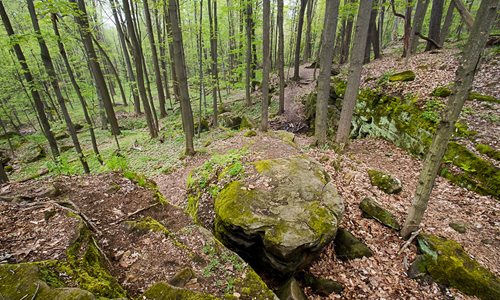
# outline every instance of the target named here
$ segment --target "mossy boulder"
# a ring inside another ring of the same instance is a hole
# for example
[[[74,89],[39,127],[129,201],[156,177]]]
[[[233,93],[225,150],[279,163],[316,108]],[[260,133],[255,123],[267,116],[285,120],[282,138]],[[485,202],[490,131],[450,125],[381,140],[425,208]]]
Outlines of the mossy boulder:
[[[278,130],[276,131],[270,131],[269,130],[268,135],[274,138],[279,139],[291,146],[295,147],[296,146],[295,141],[295,135],[294,133],[282,130]]]
[[[482,93],[472,91],[472,92],[469,93],[468,100],[474,100],[478,101],[496,103],[500,103],[500,99],[498,99],[494,97],[489,95],[481,94]]]
[[[241,122],[239,128],[242,129],[252,129],[257,128],[257,122],[248,116],[247,115],[243,115],[241,118]]]
[[[483,154],[495,160],[500,161],[500,151],[498,151],[494,149],[490,146],[485,144],[477,144],[476,146],[476,150],[482,154]]]
[[[234,249],[243,256],[285,275],[292,273],[310,263],[323,248],[334,238],[338,224],[343,213],[343,203],[329,177],[318,164],[302,156],[279,159],[258,161],[243,167],[254,174],[242,178],[252,177],[251,182],[233,181],[226,185],[214,200],[215,214],[215,234],[225,244]],[[267,183],[258,186],[255,181]]]
[[[465,294],[476,296],[481,299],[488,300],[500,299],[500,280],[491,272],[482,266],[468,255],[460,244],[455,241],[442,238],[437,236],[425,234],[420,234],[417,238],[419,251],[423,254],[420,258],[415,261],[413,268],[418,270],[431,276],[433,280],[439,283],[456,288]]]
[[[406,71],[405,71],[391,75],[388,79],[391,82],[401,82],[412,81],[414,80],[416,76],[414,72],[410,70]]]
[[[76,288],[67,288],[54,271],[46,267],[42,264],[30,263],[24,263],[20,264],[0,264],[0,296],[4,299],[48,299],[71,300],[93,300],[97,298],[88,291]]]
[[[192,291],[187,289],[175,287],[165,282],[159,282],[154,284],[142,295],[141,299],[152,300],[169,300],[173,299],[186,300],[216,300],[217,298],[211,295]]]
[[[257,136],[257,132],[254,130],[249,130],[245,132],[244,135],[246,137],[252,137]]]
[[[46,153],[43,147],[35,143],[29,142],[24,144],[23,144],[19,150],[17,151],[19,155],[22,162],[27,163],[35,162],[45,157],[46,157]]]
[[[226,113],[219,114],[218,118],[219,118],[220,125],[232,129],[238,129],[240,126],[242,121],[242,117],[234,113],[230,112],[224,112]]]
[[[379,170],[370,169],[368,172],[371,184],[374,186],[376,186],[386,193],[389,194],[396,194],[402,191],[402,185],[400,180],[386,173]]]
[[[398,231],[400,230],[400,226],[395,217],[395,216],[386,209],[382,207],[379,203],[374,200],[370,198],[366,198],[361,201],[359,206],[363,213],[364,217],[372,218],[378,221],[382,224],[388,227]]]
[[[200,132],[204,132],[209,130],[209,126],[210,126],[208,119],[209,118],[201,118],[201,120],[199,119],[195,119],[194,126],[195,132],[198,132],[200,129]]]
[[[360,258],[365,257],[371,257],[373,254],[371,250],[362,242],[351,233],[345,229],[339,228],[336,236],[334,242],[335,253],[338,258],[342,260],[348,260]]]
[[[435,88],[431,94],[432,96],[439,97],[447,97],[453,94],[453,92],[451,88],[444,86],[440,87]]]

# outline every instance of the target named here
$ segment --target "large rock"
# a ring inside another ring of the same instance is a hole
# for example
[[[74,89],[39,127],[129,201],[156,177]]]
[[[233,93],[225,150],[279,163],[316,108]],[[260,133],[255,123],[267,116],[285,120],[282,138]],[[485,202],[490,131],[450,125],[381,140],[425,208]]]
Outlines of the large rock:
[[[215,226],[216,235],[227,245],[236,250],[243,256],[254,260],[283,274],[289,274],[307,265],[335,236],[338,224],[343,213],[343,203],[329,177],[319,165],[304,157],[299,156],[290,158],[258,161],[244,168],[252,174],[246,174],[241,178],[247,178],[247,182],[234,181],[225,186],[214,201],[216,215]]]
[[[474,295],[481,299],[500,299],[500,280],[493,273],[481,266],[466,253],[461,245],[457,242],[432,235],[422,234],[417,237],[419,250],[423,253],[414,263],[411,269],[415,275],[417,269],[421,273],[425,273],[431,276],[433,280],[439,283],[457,288],[462,292],[468,295]]]
[[[416,76],[414,72],[410,70],[409,70],[407,71],[406,71],[394,74],[389,77],[389,81],[391,82],[395,82],[402,81],[402,82],[407,81],[412,81],[414,80]]]
[[[218,119],[219,117],[220,124],[225,127],[233,129],[237,129],[239,128],[242,121],[242,117],[234,113],[230,112],[224,112],[226,113],[219,114]]]

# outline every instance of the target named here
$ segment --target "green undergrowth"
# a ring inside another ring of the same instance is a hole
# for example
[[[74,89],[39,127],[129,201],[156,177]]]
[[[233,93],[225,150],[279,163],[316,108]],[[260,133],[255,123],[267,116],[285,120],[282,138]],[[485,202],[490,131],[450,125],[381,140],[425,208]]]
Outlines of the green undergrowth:
[[[196,223],[200,198],[204,193],[208,192],[211,197],[215,198],[219,193],[222,188],[220,184],[225,182],[229,179],[236,179],[243,171],[242,160],[247,153],[247,149],[238,150],[231,150],[225,154],[218,154],[214,155],[201,166],[195,169],[189,174],[187,179],[188,203],[186,211],[193,219]]]

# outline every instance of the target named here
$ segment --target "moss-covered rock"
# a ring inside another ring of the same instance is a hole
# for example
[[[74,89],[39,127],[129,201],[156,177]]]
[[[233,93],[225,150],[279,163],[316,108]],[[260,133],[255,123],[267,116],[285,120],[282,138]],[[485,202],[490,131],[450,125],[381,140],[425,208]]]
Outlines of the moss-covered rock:
[[[390,175],[378,170],[370,169],[368,172],[371,184],[374,186],[376,186],[386,193],[389,194],[396,194],[402,191],[402,185],[400,180]]]
[[[208,118],[201,118],[201,121],[199,118],[195,118],[194,127],[195,132],[199,132],[197,131],[203,132],[208,131],[210,126]]]
[[[68,288],[64,287],[64,283],[59,279],[57,274],[52,270],[43,265],[45,264],[27,263],[21,264],[0,264],[0,296],[4,299],[36,299],[83,300],[93,300],[97,298],[88,291],[76,288]],[[50,279],[49,277],[57,279],[55,281]]]
[[[456,231],[460,233],[465,233],[467,231],[467,227],[468,227],[466,223],[459,221],[457,222],[453,222],[449,223],[449,226]]]
[[[498,99],[494,97],[489,95],[481,94],[482,93],[472,91],[472,92],[469,93],[468,100],[474,100],[478,101],[496,103],[500,103],[500,99]]]
[[[400,230],[400,226],[396,219],[394,215],[390,213],[387,209],[384,208],[378,203],[374,200],[370,198],[366,198],[362,200],[359,206],[363,213],[363,216],[367,217],[372,218],[378,221],[382,224],[388,227],[398,231]]]
[[[35,162],[45,157],[46,157],[46,153],[43,147],[35,143],[29,142],[24,144],[23,144],[19,150],[17,151],[20,156],[20,160],[25,163],[28,163]]]
[[[365,257],[371,257],[373,254],[371,250],[363,243],[348,231],[339,227],[334,242],[336,258],[337,257],[342,260],[348,260]]]
[[[414,72],[410,70],[406,71],[398,73],[392,75],[387,79],[391,82],[399,82],[412,81],[414,80],[416,76]]]
[[[214,204],[216,214],[215,231],[219,239],[243,255],[284,274],[288,274],[308,264],[324,246],[330,242],[335,235],[337,225],[343,213],[343,204],[332,183],[319,165],[303,157],[290,157],[292,158],[257,161],[253,165],[259,178],[268,182],[268,186],[250,187],[242,181],[234,181],[225,186],[215,199]]]
[[[221,113],[218,117],[221,125],[228,128],[233,129],[238,129],[240,126],[242,121],[242,117],[234,113],[230,112]]]
[[[439,87],[435,88],[431,94],[432,96],[439,97],[447,97],[453,94],[453,93],[452,89],[446,86],[441,86],[443,87]]]
[[[248,116],[247,115],[243,115],[241,118],[241,122],[239,128],[242,129],[252,129],[257,128],[257,122]]]
[[[424,254],[414,267],[421,272],[429,274],[436,282],[456,288],[466,294],[476,296],[481,299],[500,299],[500,280],[493,273],[481,266],[466,253],[461,245],[457,242],[432,235],[422,234],[417,237],[419,250]]]
[[[249,130],[245,132],[244,135],[246,137],[253,137],[257,135],[257,132],[254,130]]]
[[[141,299],[154,300],[170,300],[174,299],[183,300],[216,300],[217,298],[211,295],[196,292],[186,289],[175,287],[165,282],[159,282],[154,284],[142,295]]]
[[[282,130],[278,130],[276,131],[269,131],[268,134],[271,137],[279,139],[288,144],[291,146],[295,147],[296,146],[295,141],[295,135],[294,133]]]
[[[488,145],[484,144],[477,144],[476,146],[476,150],[485,155],[489,157],[498,161],[500,161],[500,151],[498,151],[494,149]]]
[[[187,267],[186,267],[175,274],[168,282],[171,285],[175,287],[179,287],[181,288],[185,286],[190,280],[196,276],[196,275],[192,269],[193,268]]]

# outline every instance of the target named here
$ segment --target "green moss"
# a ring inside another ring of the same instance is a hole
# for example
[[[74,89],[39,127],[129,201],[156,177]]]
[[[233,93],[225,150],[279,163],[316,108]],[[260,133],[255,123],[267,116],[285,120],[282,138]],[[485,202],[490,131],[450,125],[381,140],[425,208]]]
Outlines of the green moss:
[[[133,230],[149,232],[150,231],[163,233],[167,235],[170,235],[171,233],[168,229],[164,227],[161,223],[154,219],[149,216],[145,218],[137,221],[127,221],[126,223],[129,228]]]
[[[466,294],[476,296],[482,299],[500,299],[500,281],[493,273],[481,266],[466,253],[461,245],[454,241],[431,235],[421,234],[418,238],[418,243],[419,249],[424,253],[424,258],[420,263],[419,269],[423,270],[431,276],[436,282],[454,287]]]
[[[255,130],[249,130],[245,132],[244,135],[246,137],[253,137],[257,135],[257,134]]]
[[[271,169],[273,165],[271,160],[259,160],[261,161],[254,162],[253,165],[254,165],[256,170],[261,174],[263,174],[267,172]]]
[[[400,226],[395,217],[395,216],[385,209],[378,203],[372,199],[368,198],[364,198],[361,202],[359,206],[363,213],[363,215],[376,220],[388,227],[398,231],[400,230]]]
[[[392,75],[388,78],[389,82],[408,81],[412,81],[414,80],[416,76],[414,72],[410,70],[406,71],[398,73]]]
[[[251,118],[246,115],[243,115],[241,119],[240,128],[241,129],[252,129],[258,127],[255,125],[255,121],[251,119]]]
[[[441,97],[447,97],[453,94],[453,92],[450,87],[444,86],[443,87],[439,87],[435,88],[431,94],[432,96]]]
[[[468,98],[468,100],[475,100],[484,102],[499,103],[500,103],[500,99],[498,99],[492,96],[486,95],[476,92],[470,92]]]
[[[385,192],[389,194],[395,194],[401,192],[402,188],[401,186],[401,182],[397,179],[385,173],[378,170],[371,169],[367,171],[372,185],[376,186]]]
[[[326,208],[322,206],[317,202],[312,202],[308,207],[308,211],[310,215],[308,225],[312,228],[314,233],[318,234],[330,232],[334,233],[329,229],[338,225],[333,223],[332,224],[332,220],[336,220]],[[325,235],[320,237],[320,244],[325,243],[332,240],[335,236],[334,235]]]
[[[476,156],[464,146],[454,142],[450,142],[446,153],[443,159],[445,163],[450,163],[462,169],[458,172],[452,172],[447,168],[443,168],[441,172],[442,176],[459,185],[468,189],[473,190],[481,194],[493,195],[494,197],[499,198],[500,196],[500,170],[490,163]]]
[[[477,131],[469,130],[468,126],[466,124],[459,122],[458,121],[455,125],[455,135],[468,138],[469,137],[471,137],[477,135]]]
[[[164,282],[159,282],[154,284],[142,295],[141,299],[154,300],[169,300],[173,299],[192,300],[213,300],[217,299],[216,297],[206,294],[196,292],[181,288],[174,287]]]
[[[252,269],[248,269],[246,273],[240,278],[235,278],[234,284],[237,290],[241,290],[241,298],[246,299],[276,299],[276,295],[272,292],[258,275]]]
[[[214,203],[214,205],[217,216],[226,222],[229,220],[239,219],[251,217],[251,212],[248,211],[248,208],[245,204],[245,199],[252,198],[256,191],[251,191],[246,189],[242,189],[243,185],[240,181],[233,181],[226,186],[220,193]]]
[[[483,144],[477,144],[476,146],[476,150],[485,155],[489,157],[498,161],[500,161],[500,151],[495,150],[491,147],[489,145]]]

